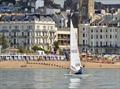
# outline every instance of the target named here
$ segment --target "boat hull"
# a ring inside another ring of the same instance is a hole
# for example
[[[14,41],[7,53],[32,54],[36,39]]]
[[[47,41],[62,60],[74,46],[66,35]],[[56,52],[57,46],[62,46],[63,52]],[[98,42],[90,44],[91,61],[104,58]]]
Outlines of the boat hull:
[[[77,72],[74,73],[78,75],[79,74],[83,74],[82,70],[84,70],[82,68]]]
[[[76,72],[72,70],[71,69],[70,74],[77,74],[75,75],[83,74],[83,68],[81,68]]]

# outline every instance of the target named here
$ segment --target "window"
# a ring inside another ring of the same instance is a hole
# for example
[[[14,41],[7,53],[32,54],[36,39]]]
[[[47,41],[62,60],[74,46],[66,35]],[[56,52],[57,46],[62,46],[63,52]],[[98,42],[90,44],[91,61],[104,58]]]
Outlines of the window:
[[[17,33],[16,32],[13,33],[14,35],[15,38],[17,35]]]
[[[9,26],[9,29],[11,29],[11,26]]]
[[[24,36],[24,32],[22,32],[22,36]]]
[[[107,30],[106,28],[106,32],[109,32]]]
[[[43,29],[46,29],[46,26],[43,26]]]
[[[93,39],[93,35],[91,35],[91,39]]]
[[[110,48],[112,45],[110,41],[110,43]]]
[[[115,46],[117,47],[117,42],[115,42]]]
[[[27,39],[27,44],[30,44],[30,39]]]
[[[110,35],[110,40],[112,37],[112,35]]]
[[[36,36],[39,36],[38,32],[36,32]]]
[[[112,32],[112,29],[110,29],[110,32]]]
[[[100,32],[102,32],[102,29],[100,29]]]
[[[18,43],[17,42],[15,38],[14,40],[14,44]]]
[[[100,39],[102,39],[102,35],[100,35]]]
[[[45,32],[43,32],[43,36],[45,36]]]
[[[86,28],[83,28],[83,32],[85,29]]]
[[[83,45],[85,45],[85,40],[83,40]]]
[[[86,50],[84,49],[86,48],[82,48],[82,51]]]
[[[98,39],[98,35],[96,35],[96,39]]]
[[[30,32],[27,32],[27,36],[30,36]]]
[[[39,31],[39,36],[41,36],[41,31]]]
[[[96,42],[96,46],[98,46],[98,42]]]
[[[61,20],[58,22],[62,23]]]
[[[100,46],[102,46],[102,41],[100,41]]]
[[[39,26],[37,26],[37,29],[39,29]]]
[[[85,34],[83,32],[83,37],[85,37]]]
[[[106,34],[106,39],[108,37]]]
[[[115,35],[115,38],[117,38],[117,35]]]
[[[2,29],[7,29],[7,26],[3,26]]]
[[[27,26],[27,29],[32,29],[32,26]]]
[[[93,42],[91,40],[91,46],[93,46]]]
[[[24,25],[22,25],[22,29],[24,29]]]
[[[108,42],[106,42],[106,46],[108,46]]]
[[[93,32],[93,29],[91,29],[91,32]]]
[[[15,26],[15,29],[19,29],[19,26]]]

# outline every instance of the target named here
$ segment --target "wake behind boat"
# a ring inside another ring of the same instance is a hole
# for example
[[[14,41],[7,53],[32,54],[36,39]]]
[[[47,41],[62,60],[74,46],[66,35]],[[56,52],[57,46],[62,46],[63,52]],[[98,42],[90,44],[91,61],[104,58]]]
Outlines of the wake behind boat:
[[[91,74],[78,74],[80,75],[72,74],[64,74],[64,76],[71,76],[69,77],[73,76],[72,77],[85,78],[93,75]]]

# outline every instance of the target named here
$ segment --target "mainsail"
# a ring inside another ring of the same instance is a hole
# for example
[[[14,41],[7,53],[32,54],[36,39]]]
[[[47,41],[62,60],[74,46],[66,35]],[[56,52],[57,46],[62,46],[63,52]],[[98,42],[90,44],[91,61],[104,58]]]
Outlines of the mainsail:
[[[77,29],[73,27],[73,24],[71,20],[70,23],[70,69],[75,72],[79,71],[81,66],[81,64],[80,60],[78,47],[77,34]]]

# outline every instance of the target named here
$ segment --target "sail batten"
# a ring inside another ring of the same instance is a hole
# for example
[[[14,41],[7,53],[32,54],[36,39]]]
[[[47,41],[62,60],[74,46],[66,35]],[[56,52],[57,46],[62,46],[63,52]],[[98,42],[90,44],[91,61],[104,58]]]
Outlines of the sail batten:
[[[71,70],[76,71],[80,70],[81,64],[80,60],[78,47],[77,34],[77,29],[73,27],[72,21],[70,21],[70,66]]]

